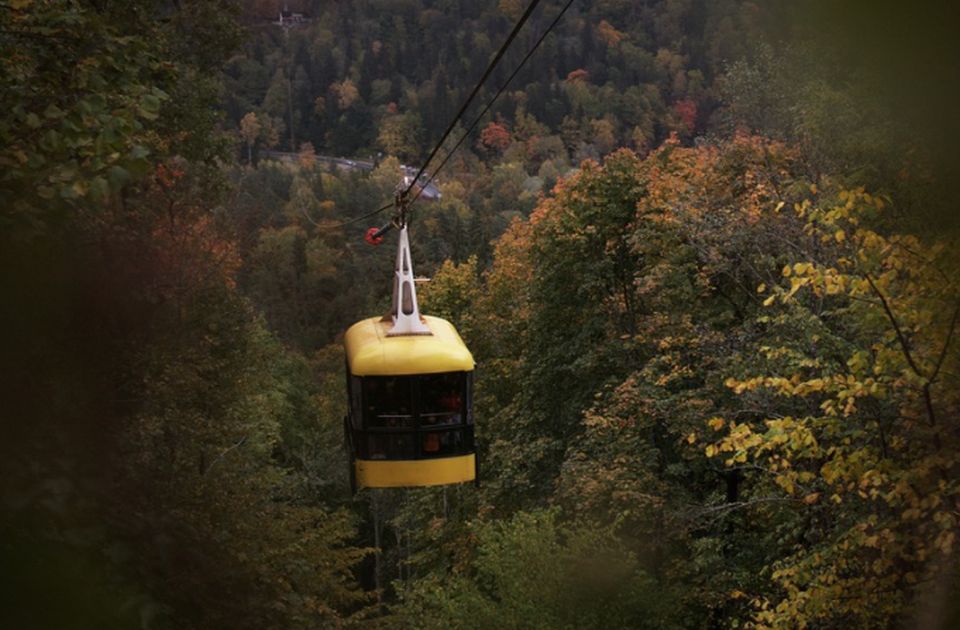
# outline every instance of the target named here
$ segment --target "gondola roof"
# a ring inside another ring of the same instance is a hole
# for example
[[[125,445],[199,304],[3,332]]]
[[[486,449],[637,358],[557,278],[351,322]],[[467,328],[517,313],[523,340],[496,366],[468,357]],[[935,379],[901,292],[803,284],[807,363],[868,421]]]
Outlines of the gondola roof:
[[[346,331],[344,342],[350,374],[360,376],[390,376],[439,373],[474,370],[475,364],[472,355],[453,326],[447,320],[426,315],[423,319],[431,331],[432,335],[387,336],[393,323],[378,316],[360,321]]]

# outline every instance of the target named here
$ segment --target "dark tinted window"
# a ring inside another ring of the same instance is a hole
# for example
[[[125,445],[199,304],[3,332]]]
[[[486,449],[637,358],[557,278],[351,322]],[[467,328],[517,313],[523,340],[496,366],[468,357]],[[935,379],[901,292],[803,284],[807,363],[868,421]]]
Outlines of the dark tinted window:
[[[368,432],[364,443],[365,451],[361,455],[371,460],[384,459],[414,459],[416,455],[415,433],[411,432],[406,433],[380,432]]]
[[[472,418],[468,417],[469,395],[469,374],[462,372],[440,374],[388,377],[364,377],[351,382],[351,387],[362,391],[362,396],[352,399],[363,418],[363,427],[357,427],[354,442],[359,457],[374,460],[416,459],[455,456],[473,452],[473,435]]]
[[[421,426],[431,426],[459,424],[463,422],[464,404],[464,373],[445,373],[439,374],[424,375],[419,377],[420,391],[420,406],[419,413]]]
[[[412,379],[408,377],[383,377],[375,376],[363,378],[363,410],[364,420],[367,428],[413,428],[413,406]]]
[[[360,420],[363,408],[362,403],[362,381],[360,377],[354,376],[350,376],[349,384],[350,398],[350,412],[352,419],[353,428],[360,429],[362,425]]]
[[[420,432],[421,457],[428,458],[453,456],[473,452],[472,428],[451,429],[431,431],[427,429]]]

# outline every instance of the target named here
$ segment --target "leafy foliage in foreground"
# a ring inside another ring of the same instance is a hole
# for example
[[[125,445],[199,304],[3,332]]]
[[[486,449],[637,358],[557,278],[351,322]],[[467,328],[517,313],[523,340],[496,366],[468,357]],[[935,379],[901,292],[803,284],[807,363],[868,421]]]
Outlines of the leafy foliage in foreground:
[[[772,578],[786,596],[756,601],[761,626],[777,627],[787,618],[805,626],[832,619],[853,619],[864,625],[882,625],[905,614],[925,583],[940,582],[954,552],[957,532],[957,433],[958,391],[950,381],[960,365],[954,338],[960,312],[960,290],[943,269],[956,269],[956,254],[941,243],[929,245],[907,234],[882,235],[872,227],[886,206],[883,200],[857,189],[841,193],[834,205],[799,204],[795,211],[806,219],[805,231],[830,254],[783,267],[783,278],[766,301],[772,313],[760,317],[770,328],[763,351],[765,369],[729,379],[726,385],[760,413],[754,423],[718,418],[713,424],[722,437],[706,451],[729,467],[746,465],[765,472],[766,491],[803,506],[797,509],[810,524],[798,538],[798,545],[772,566]],[[784,323],[809,321],[807,335],[790,334]]]
[[[3,6],[0,72],[4,106],[0,146],[0,291],[4,296],[0,382],[5,407],[0,432],[0,540],[4,579],[0,623],[6,627],[289,628],[337,623],[367,602],[351,570],[367,552],[354,544],[355,518],[341,507],[342,456],[322,439],[340,424],[318,426],[325,386],[315,375],[325,356],[309,361],[284,349],[267,331],[235,286],[241,258],[218,209],[223,183],[219,164],[224,148],[211,107],[217,100],[215,69],[236,37],[228,3],[188,3],[167,9],[149,1],[130,3],[20,0]]]

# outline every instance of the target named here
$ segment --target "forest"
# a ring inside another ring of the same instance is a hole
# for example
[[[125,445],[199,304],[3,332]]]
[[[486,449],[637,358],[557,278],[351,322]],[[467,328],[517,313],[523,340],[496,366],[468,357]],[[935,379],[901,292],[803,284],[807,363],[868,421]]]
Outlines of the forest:
[[[519,0],[2,0],[0,18],[0,628],[652,628],[944,629],[960,627],[960,158],[960,54],[947,3],[703,0],[540,1],[462,117],[457,112],[530,4]],[[472,395],[478,483],[354,491],[344,432],[348,403],[343,334],[351,324],[389,311],[397,234],[372,247],[363,235],[387,223],[406,167],[423,167],[436,145],[430,170],[440,198],[414,201],[409,224],[420,311],[452,322],[477,361]]]

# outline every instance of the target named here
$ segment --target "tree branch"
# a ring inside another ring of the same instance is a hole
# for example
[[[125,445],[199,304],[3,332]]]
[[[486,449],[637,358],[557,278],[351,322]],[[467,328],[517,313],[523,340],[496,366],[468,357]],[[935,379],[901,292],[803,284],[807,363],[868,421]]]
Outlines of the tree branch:
[[[766,503],[801,503],[803,500],[789,497],[770,496],[768,497],[761,497],[744,501],[740,501],[710,506],[696,506],[701,510],[693,514],[694,519],[714,513],[751,507]]]
[[[880,300],[883,308],[894,329],[895,333],[900,344],[904,355],[913,372],[920,378],[926,378],[919,369],[913,358],[909,348],[909,345],[903,333],[895,316],[892,311],[886,298],[873,281],[869,274],[865,274],[865,278],[874,292]]]
[[[211,462],[202,473],[205,476],[212,469],[214,465],[232,451],[243,445],[248,440],[246,435],[231,446],[227,448],[215,458]]]
[[[960,301],[959,299],[952,315],[948,331],[947,336],[931,375],[928,380],[931,384],[936,380],[943,364],[950,344],[955,331],[957,322],[960,315]]]

